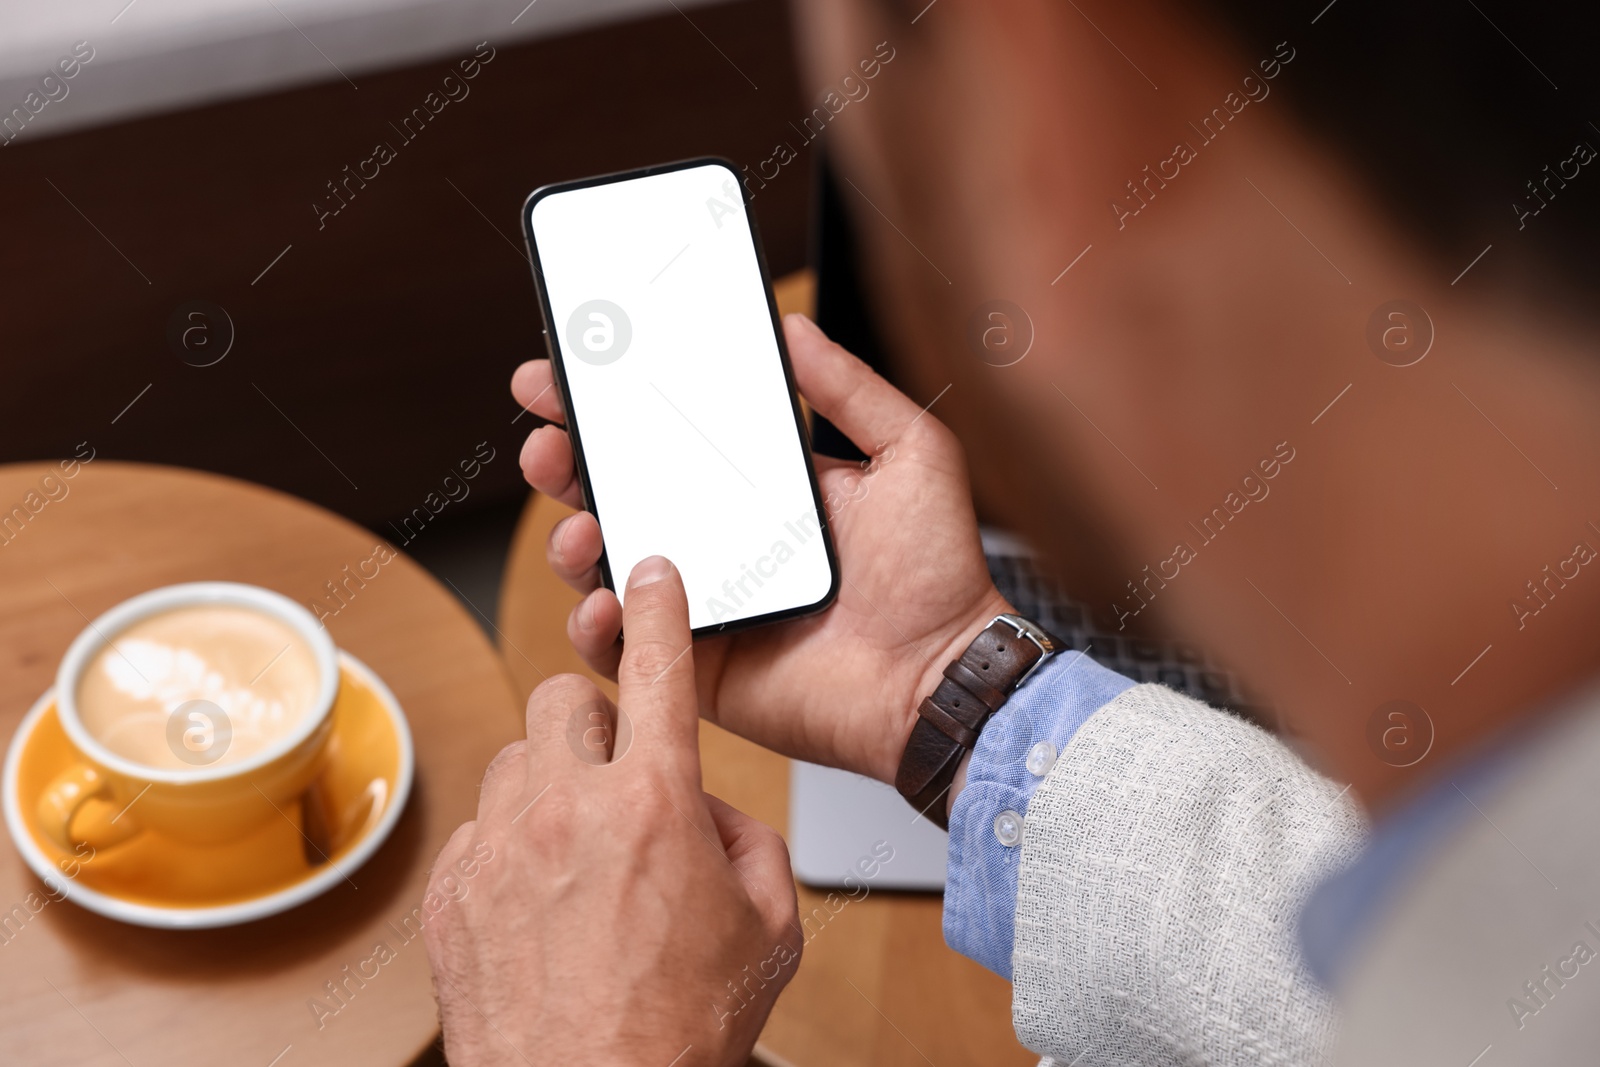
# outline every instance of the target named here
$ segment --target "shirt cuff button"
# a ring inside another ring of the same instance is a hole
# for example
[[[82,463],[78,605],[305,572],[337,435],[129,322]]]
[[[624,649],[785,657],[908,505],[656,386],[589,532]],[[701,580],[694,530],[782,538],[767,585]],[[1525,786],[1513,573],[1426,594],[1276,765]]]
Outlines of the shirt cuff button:
[[[1046,776],[1055,764],[1058,755],[1055,747],[1050,741],[1040,741],[1031,748],[1026,758],[1026,767],[1029,772],[1036,777],[1042,778]]]
[[[1000,844],[1008,848],[1016,846],[1022,838],[1022,817],[1015,811],[1007,809],[996,816],[993,825],[995,836]]]

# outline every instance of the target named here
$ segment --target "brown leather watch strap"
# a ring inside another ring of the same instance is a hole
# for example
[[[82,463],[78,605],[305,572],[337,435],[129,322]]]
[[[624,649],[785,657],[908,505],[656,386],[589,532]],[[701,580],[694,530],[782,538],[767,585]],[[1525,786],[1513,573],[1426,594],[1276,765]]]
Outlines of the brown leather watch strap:
[[[946,795],[965,752],[975,747],[983,725],[1044,658],[1062,647],[1061,643],[1035,624],[1016,615],[1000,615],[972,641],[959,658],[948,665],[938,686],[918,707],[918,718],[912,729],[897,773],[896,788],[918,811],[947,829]]]

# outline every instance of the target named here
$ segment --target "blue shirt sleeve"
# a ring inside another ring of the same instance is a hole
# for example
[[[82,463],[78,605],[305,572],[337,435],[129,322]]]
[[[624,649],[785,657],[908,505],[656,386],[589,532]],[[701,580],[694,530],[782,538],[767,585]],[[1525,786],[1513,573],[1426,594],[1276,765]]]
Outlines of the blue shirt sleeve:
[[[1080,653],[1069,651],[1055,656],[1014,692],[983,729],[968,766],[966,784],[954,803],[951,816],[943,917],[946,944],[1010,981],[1022,826],[1031,797],[1075,732],[1094,712],[1135,684]]]

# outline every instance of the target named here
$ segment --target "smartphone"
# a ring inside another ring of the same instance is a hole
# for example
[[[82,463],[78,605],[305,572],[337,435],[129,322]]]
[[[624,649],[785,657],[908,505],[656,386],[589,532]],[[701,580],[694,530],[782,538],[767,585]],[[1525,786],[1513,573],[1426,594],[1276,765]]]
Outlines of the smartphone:
[[[759,237],[735,166],[707,157],[543,187],[528,196],[523,213],[524,231],[585,505],[599,520],[605,546],[600,566],[603,583],[625,599],[623,584],[639,560],[658,554],[672,560],[682,574],[696,637],[796,617],[824,609],[836,596],[840,574]]]

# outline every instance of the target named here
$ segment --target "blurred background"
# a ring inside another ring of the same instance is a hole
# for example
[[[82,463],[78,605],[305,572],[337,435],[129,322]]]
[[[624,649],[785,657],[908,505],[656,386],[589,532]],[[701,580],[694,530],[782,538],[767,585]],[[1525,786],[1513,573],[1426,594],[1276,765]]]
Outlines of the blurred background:
[[[557,0],[306,3],[295,0],[158,3],[14,6],[0,42],[0,106],[11,116],[0,133],[5,388],[0,390],[0,455],[10,462],[70,455],[86,440],[99,457],[200,467],[285,490],[353,518],[447,576],[492,618],[509,535],[526,493],[515,456],[530,425],[507,391],[512,368],[545,350],[517,215],[523,198],[541,184],[696,154],[759,162],[782,140],[801,143],[787,123],[802,113],[786,9],[781,0]],[[811,166],[796,161],[753,202],[774,276],[803,267]],[[442,484],[462,462],[489,456],[476,479]],[[63,57],[79,61],[70,79],[55,67]],[[373,157],[380,141],[393,150],[385,163]]]

